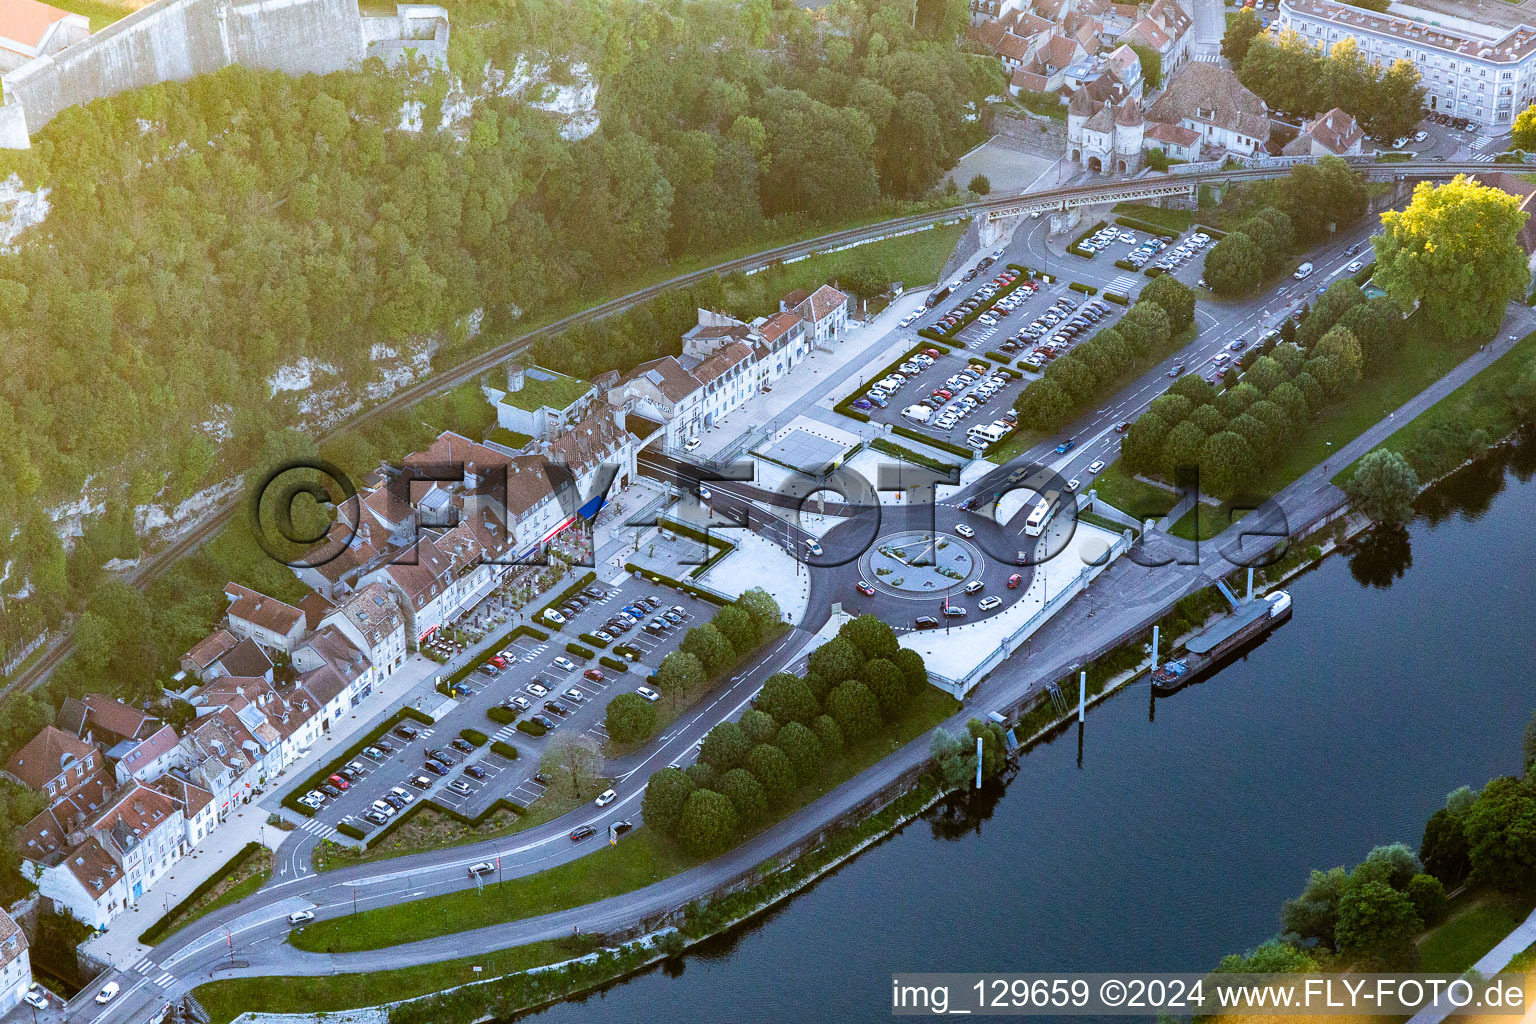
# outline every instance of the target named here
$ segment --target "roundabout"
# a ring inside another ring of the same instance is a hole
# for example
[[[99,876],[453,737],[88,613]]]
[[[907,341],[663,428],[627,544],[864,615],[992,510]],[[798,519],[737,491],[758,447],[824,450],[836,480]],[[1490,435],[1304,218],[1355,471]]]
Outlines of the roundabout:
[[[958,593],[968,581],[979,578],[983,555],[958,536],[946,536],[925,531],[906,531],[884,536],[860,558],[861,576],[879,592],[910,600],[924,600]]]

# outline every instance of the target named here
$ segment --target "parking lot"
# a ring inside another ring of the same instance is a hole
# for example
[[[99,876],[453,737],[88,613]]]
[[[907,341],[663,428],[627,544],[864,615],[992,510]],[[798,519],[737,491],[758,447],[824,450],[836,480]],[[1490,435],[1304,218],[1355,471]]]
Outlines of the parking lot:
[[[1013,420],[1012,404],[1024,382],[1009,375],[996,375],[990,369],[991,360],[962,351],[946,352],[939,348],[927,349],[927,366],[922,359],[906,365],[910,371],[898,371],[905,379],[888,378],[894,389],[886,394],[884,408],[877,406],[867,410],[872,421],[902,426],[927,436],[954,444],[964,444],[968,429],[1005,419],[1011,424]]]
[[[607,739],[604,722],[609,697],[639,687],[665,656],[678,647],[687,629],[714,616],[712,604],[632,576],[615,586],[590,587],[560,631],[550,630],[546,641],[521,636],[495,655],[505,664],[492,675],[482,668],[470,673],[459,683],[457,705],[430,726],[408,720],[350,760],[341,776],[345,791],[332,779],[333,790],[314,817],[299,824],[301,829],[329,839],[343,820],[368,833],[382,826],[367,816],[372,811],[388,820],[415,800],[427,797],[465,816],[476,817],[500,797],[528,806],[545,792],[537,776],[541,753],[555,738],[583,734],[600,747]],[[627,605],[645,610],[648,616],[618,636],[606,654],[620,658],[619,650],[628,646],[634,658],[624,673],[568,653],[567,642],[591,647],[577,636],[604,628]],[[539,738],[488,718],[488,711],[499,704],[515,711],[519,721],[537,717],[549,731]],[[520,757],[511,761],[491,751],[491,744],[498,740],[516,747]],[[478,747],[459,736],[465,728],[485,734],[489,742]]]

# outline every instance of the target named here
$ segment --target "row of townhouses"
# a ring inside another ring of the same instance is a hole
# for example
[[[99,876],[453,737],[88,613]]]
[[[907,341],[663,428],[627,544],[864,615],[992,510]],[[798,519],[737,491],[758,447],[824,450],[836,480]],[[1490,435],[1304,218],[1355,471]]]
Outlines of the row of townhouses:
[[[486,388],[499,428],[483,443],[447,431],[396,467],[370,473],[308,562],[293,571],[311,591],[295,606],[231,581],[222,622],[183,656],[178,680],[193,714],[181,729],[100,693],[73,699],[3,767],[5,777],[46,797],[48,807],[18,832],[22,869],[46,898],[92,928],[102,929],[137,901],[239,806],[251,800],[402,666],[413,648],[479,605],[502,579],[580,519],[594,517],[608,489],[633,477],[637,451],[649,444],[675,445],[707,428],[845,332],[848,312],[847,296],[828,286],[785,296],[776,314],[747,323],[706,309],[683,338],[682,352],[590,383],[538,367],[509,366],[506,389]]]

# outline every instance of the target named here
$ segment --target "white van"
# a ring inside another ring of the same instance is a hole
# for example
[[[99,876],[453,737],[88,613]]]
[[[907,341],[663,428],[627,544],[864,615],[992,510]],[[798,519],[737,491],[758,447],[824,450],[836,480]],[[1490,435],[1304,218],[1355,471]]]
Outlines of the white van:
[[[995,444],[1008,433],[1006,424],[993,423],[985,426],[973,426],[967,433],[967,442],[974,449],[983,450]]]
[[[1305,262],[1298,267],[1293,276],[1297,280],[1301,280],[1311,275],[1313,271],[1313,265],[1309,262]]]
[[[902,411],[902,416],[907,419],[919,424],[926,423],[931,417],[933,413],[933,408],[925,405],[918,404],[910,406]]]

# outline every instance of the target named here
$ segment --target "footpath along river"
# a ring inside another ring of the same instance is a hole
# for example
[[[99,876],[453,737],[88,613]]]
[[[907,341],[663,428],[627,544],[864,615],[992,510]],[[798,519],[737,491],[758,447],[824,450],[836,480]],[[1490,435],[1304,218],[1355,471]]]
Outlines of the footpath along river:
[[[1076,728],[1031,752],[1008,783],[940,807],[770,914],[696,950],[671,969],[659,967],[585,998],[532,1015],[539,1023],[780,1022],[888,1020],[892,971],[1199,971],[1276,933],[1279,903],[1300,890],[1310,868],[1355,864],[1375,844],[1402,840],[1417,849],[1424,821],[1451,789],[1519,770],[1521,732],[1536,702],[1532,608],[1536,608],[1536,442],[1527,441],[1454,476],[1420,499],[1418,517],[1404,534],[1379,536],[1291,582],[1295,616],[1240,662],[1156,704],[1152,722],[1146,685],[1132,686],[1089,714],[1080,765]]]

